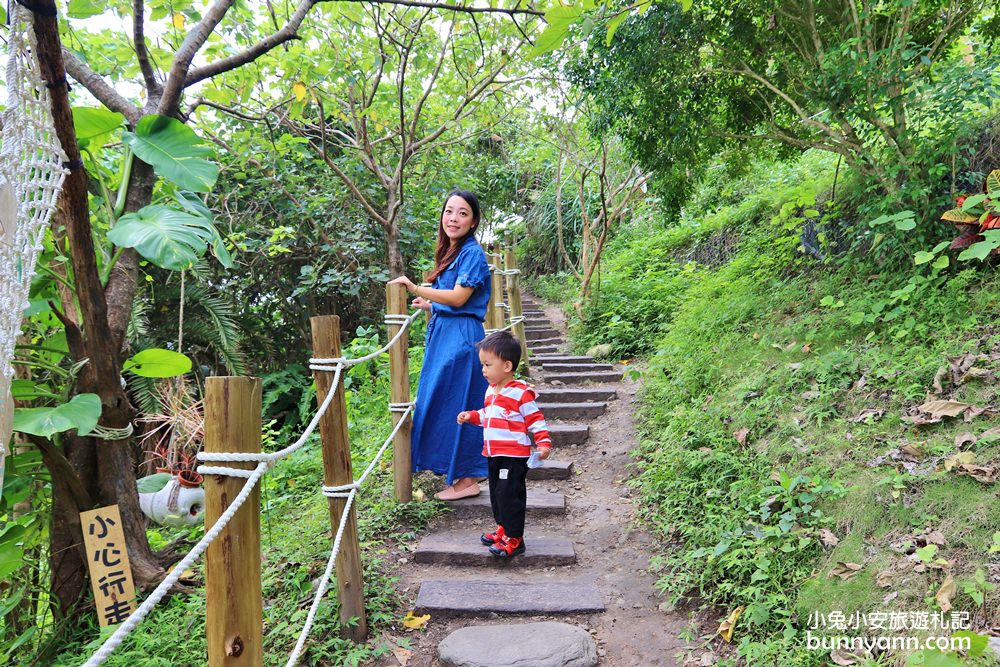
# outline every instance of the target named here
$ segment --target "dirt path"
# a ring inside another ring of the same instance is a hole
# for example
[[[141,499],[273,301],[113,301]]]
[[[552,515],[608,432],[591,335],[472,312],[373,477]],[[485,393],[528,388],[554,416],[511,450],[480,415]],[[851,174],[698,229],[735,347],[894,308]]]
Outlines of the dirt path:
[[[413,652],[408,661],[409,667],[432,667],[440,664],[437,658],[437,644],[455,629],[471,625],[556,620],[586,628],[596,640],[602,666],[667,666],[683,664],[683,641],[677,637],[688,622],[684,615],[661,612],[654,588],[655,578],[647,571],[648,559],[659,551],[651,536],[636,523],[633,494],[625,483],[633,473],[629,451],[637,445],[633,420],[637,407],[638,383],[626,380],[616,384],[617,398],[609,401],[604,415],[586,421],[592,430],[586,444],[561,447],[554,457],[575,462],[571,479],[530,481],[529,487],[565,493],[567,510],[564,515],[528,517],[525,540],[530,544],[531,534],[559,535],[572,539],[577,554],[577,564],[539,568],[510,564],[504,567],[461,567],[415,564],[411,552],[398,552],[401,593],[413,601],[422,582],[429,579],[488,579],[496,581],[570,581],[593,584],[600,592],[607,611],[602,613],[572,616],[500,617],[494,614],[473,618],[431,618],[425,630],[409,633]],[[492,518],[485,515],[471,520],[447,515],[430,527],[433,532],[465,531],[474,536],[493,527]],[[562,312],[548,307],[545,312],[553,326],[563,331]],[[379,664],[388,666],[400,664],[391,658]],[[539,385],[544,400],[545,383]]]

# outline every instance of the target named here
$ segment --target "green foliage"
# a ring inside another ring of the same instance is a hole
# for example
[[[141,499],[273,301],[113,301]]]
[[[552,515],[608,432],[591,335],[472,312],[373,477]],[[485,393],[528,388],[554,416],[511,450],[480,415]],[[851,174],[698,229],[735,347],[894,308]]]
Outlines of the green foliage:
[[[183,189],[198,192],[210,192],[218,177],[218,166],[204,158],[212,154],[212,150],[206,146],[190,127],[170,117],[151,114],[143,117],[137,125],[134,132],[124,132],[122,139],[136,156],[152,166],[158,174]]]
[[[148,348],[134,355],[123,364],[123,372],[129,372],[141,377],[161,378],[174,377],[188,373],[193,365],[189,357],[170,350],[154,348]]]
[[[120,217],[115,227],[108,232],[108,239],[119,246],[135,248],[143,257],[161,267],[173,270],[190,269],[210,245],[229,263],[228,255],[217,232],[210,219],[163,205],[149,205],[134,213],[129,213]]]
[[[88,393],[75,395],[68,402],[52,407],[26,408],[15,408],[13,426],[15,431],[39,436],[47,438],[67,430],[76,429],[79,435],[86,435],[92,431],[97,424],[101,414],[100,398],[95,394]]]

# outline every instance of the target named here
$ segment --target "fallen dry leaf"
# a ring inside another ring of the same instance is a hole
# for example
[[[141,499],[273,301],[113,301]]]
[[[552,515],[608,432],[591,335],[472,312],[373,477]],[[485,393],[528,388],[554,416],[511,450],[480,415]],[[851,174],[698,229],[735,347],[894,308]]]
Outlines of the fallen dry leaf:
[[[410,659],[414,651],[398,647],[391,649],[394,656],[399,663],[400,667],[407,667]]]
[[[416,501],[421,502],[426,499],[425,493],[421,489],[417,489],[413,491],[413,497]]]
[[[717,659],[714,653],[702,653],[697,663],[698,667],[712,667],[717,663]]]
[[[850,419],[849,421],[858,423],[867,422],[870,416],[873,421],[880,419],[884,414],[884,409],[878,408],[866,408],[860,412],[857,416]]]
[[[922,458],[923,454],[917,445],[908,443],[903,445],[899,448],[901,454],[917,459]]]
[[[815,343],[806,343],[801,349],[802,352],[807,354],[811,352],[812,351],[812,347]]]
[[[916,540],[919,546],[925,546],[928,544],[933,544],[941,546],[946,545],[946,539],[940,531],[934,530],[933,531],[929,531],[924,534],[917,537]],[[919,545],[920,541],[924,544]]]
[[[416,616],[413,615],[413,611],[409,611],[402,619],[402,624],[408,629],[420,629],[424,628],[431,617],[430,615]]]
[[[824,546],[836,546],[839,542],[839,540],[833,532],[828,529],[823,528],[819,532],[820,540]]]
[[[960,415],[974,406],[969,404],[951,400],[935,400],[933,401],[928,401],[918,407],[920,411],[930,414],[934,417],[944,417],[942,416],[954,417]]]
[[[948,574],[945,578],[941,586],[937,592],[935,598],[943,612],[948,612],[952,609],[951,600],[956,592],[956,585],[952,575]]]
[[[994,465],[985,466],[969,464],[961,464],[956,471],[956,475],[969,476],[976,480],[985,484],[989,484],[996,483],[1000,477],[1000,469]]]
[[[707,447],[702,447],[698,448],[698,451],[705,454],[711,454],[713,450],[711,448]]]
[[[972,464],[975,459],[975,454],[972,452],[959,452],[945,458],[943,462],[943,469],[946,471],[951,471],[952,469],[961,465]]]
[[[845,666],[858,665],[860,658],[859,657],[842,649],[838,649],[831,652],[830,658],[836,665]]]
[[[835,576],[837,576],[846,581],[854,577],[863,567],[861,564],[838,561],[828,575],[828,578]]]
[[[938,370],[934,378],[932,385],[935,394],[939,394],[943,393],[942,381],[949,371],[948,367],[941,366]]]
[[[882,600],[883,604],[887,604],[894,599],[899,595],[899,591],[894,591],[885,595]]]
[[[734,609],[730,615],[719,624],[718,633],[728,644],[731,641],[736,622],[745,608],[741,605]]]
[[[746,444],[747,437],[749,433],[749,429],[744,427],[738,430],[734,433],[734,437],[741,446]]]
[[[955,447],[959,449],[966,444],[970,443],[975,444],[977,441],[977,437],[971,433],[967,432],[959,433],[955,438]]]
[[[889,570],[883,570],[877,573],[875,580],[876,585],[881,588],[887,588],[892,585],[893,576],[893,572],[890,568]]]

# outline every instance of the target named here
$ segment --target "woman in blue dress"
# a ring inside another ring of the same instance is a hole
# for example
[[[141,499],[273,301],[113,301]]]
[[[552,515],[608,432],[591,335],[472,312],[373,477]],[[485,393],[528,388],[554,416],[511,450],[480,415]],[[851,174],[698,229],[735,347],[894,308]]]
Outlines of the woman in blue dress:
[[[483,439],[481,428],[461,427],[456,420],[458,412],[481,409],[488,383],[482,374],[476,344],[485,337],[483,324],[491,291],[489,266],[484,251],[473,236],[480,222],[479,200],[470,192],[455,190],[449,194],[442,211],[439,226],[434,269],[428,276],[431,287],[416,285],[404,275],[389,282],[403,284],[415,297],[412,306],[432,312],[426,336],[424,360],[418,386],[412,433],[412,460],[414,471],[428,470],[445,476],[448,487],[436,495],[443,500],[455,500],[480,494],[479,481],[487,476],[487,459],[482,455]]]

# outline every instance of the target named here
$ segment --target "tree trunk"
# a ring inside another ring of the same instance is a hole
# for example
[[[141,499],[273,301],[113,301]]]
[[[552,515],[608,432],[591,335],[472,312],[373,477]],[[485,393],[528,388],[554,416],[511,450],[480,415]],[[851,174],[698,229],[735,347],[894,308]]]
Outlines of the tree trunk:
[[[405,266],[399,244],[400,231],[397,223],[398,215],[398,209],[395,205],[395,198],[394,193],[390,191],[387,201],[386,209],[387,213],[386,222],[384,228],[386,233],[387,255],[390,279],[398,277],[405,274]]]
[[[78,360],[88,360],[79,373],[73,393],[95,393],[100,397],[102,406],[101,425],[121,429],[131,422],[132,409],[121,385],[121,344],[112,328],[104,288],[100,281],[90,221],[86,174],[80,156],[73,125],[54,2],[47,0],[39,4],[52,11],[35,13],[35,25],[42,76],[49,84],[56,133],[69,161],[70,170],[63,187],[53,225],[64,224],[68,238],[81,320],[79,329],[71,320],[64,320],[72,355]],[[65,456],[95,505],[117,504],[121,512],[127,547],[136,584],[146,586],[161,578],[163,571],[149,546],[145,531],[145,521],[138,504],[133,457],[128,439],[109,441],[66,434],[63,439]],[[69,492],[73,481],[52,468],[52,462],[59,452],[54,448],[46,457],[46,464],[53,473],[53,516],[50,544],[52,594],[57,603],[56,616],[69,615],[86,591],[86,566],[83,561],[82,536],[78,513],[93,508],[80,506],[81,498]],[[130,298],[117,300],[114,314],[120,322],[122,308],[132,306]],[[148,203],[152,190],[150,186],[145,194]]]

